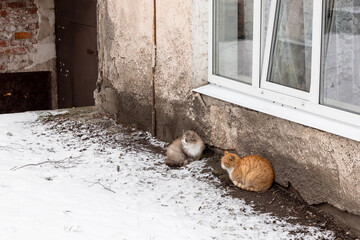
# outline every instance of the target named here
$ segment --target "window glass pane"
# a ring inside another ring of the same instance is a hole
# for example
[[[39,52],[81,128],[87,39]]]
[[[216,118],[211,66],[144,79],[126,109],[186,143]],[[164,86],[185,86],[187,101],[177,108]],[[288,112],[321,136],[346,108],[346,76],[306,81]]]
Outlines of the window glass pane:
[[[312,6],[313,8],[312,0],[279,0],[278,3],[276,15],[276,20],[274,28],[274,40],[272,45],[270,65],[269,73],[267,77],[267,81],[279,84],[308,92],[310,88],[311,70],[312,35]]]
[[[253,31],[253,0],[215,0],[214,41],[214,52],[213,73],[217,75],[229,78],[251,84],[252,71]]]
[[[322,64],[321,97],[320,102],[326,105],[354,112],[360,113],[360,1],[356,0],[327,0],[325,6],[323,34]]]

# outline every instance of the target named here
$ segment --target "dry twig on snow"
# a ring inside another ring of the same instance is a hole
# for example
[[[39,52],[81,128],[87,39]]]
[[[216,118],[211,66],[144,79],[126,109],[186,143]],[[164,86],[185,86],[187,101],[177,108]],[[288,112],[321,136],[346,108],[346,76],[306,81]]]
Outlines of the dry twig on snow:
[[[100,180],[95,181],[97,182],[86,181],[85,179],[85,182],[91,183],[93,184],[88,187],[91,187],[97,184],[101,186],[106,190],[111,192],[116,193],[115,191],[104,185],[100,182]]]
[[[67,158],[60,160],[49,160],[37,163],[32,163],[26,164],[22,166],[15,166],[9,170],[15,171],[26,167],[43,165],[44,164],[51,164],[55,166],[57,168],[69,168],[73,167],[74,164],[78,164],[81,162],[78,160],[82,155],[75,157],[71,156]]]

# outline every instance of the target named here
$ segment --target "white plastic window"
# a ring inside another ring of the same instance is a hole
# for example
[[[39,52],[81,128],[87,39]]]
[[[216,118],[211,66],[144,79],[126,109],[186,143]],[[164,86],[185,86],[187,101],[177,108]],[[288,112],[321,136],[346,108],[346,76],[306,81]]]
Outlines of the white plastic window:
[[[210,0],[210,4],[209,59],[209,81],[211,85],[200,88],[195,91],[216,97],[249,108],[360,141],[360,8],[360,4],[356,0]],[[216,91],[214,87],[222,87],[221,91]]]

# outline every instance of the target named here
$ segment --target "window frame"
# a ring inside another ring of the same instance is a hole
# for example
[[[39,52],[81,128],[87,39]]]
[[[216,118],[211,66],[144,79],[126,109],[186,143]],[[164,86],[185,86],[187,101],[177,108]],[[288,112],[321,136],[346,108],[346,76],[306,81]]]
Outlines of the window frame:
[[[310,87],[309,92],[304,91],[285,86],[270,82],[266,81],[268,75],[270,62],[272,44],[273,43],[269,41],[266,43],[264,57],[264,66],[268,66],[262,69],[261,80],[261,87],[268,90],[273,91],[287,95],[293,96],[293,97],[309,101],[316,104],[317,100],[320,95],[319,91],[320,77],[321,37],[321,30],[322,14],[316,14],[320,11],[322,13],[322,1],[315,0],[313,3],[312,39],[311,68]],[[274,1],[272,0],[269,18],[269,25],[267,34],[267,39],[271,39],[273,41],[274,37],[273,37],[276,18],[275,13],[276,15],[277,8],[280,2],[279,0]]]
[[[311,81],[310,90],[307,96],[299,96],[296,92],[301,91],[280,85],[280,90],[264,88],[264,83],[268,72],[271,47],[271,42],[273,39],[276,6],[280,0],[271,0],[267,35],[266,39],[272,39],[266,43],[263,47],[264,39],[262,32],[264,28],[262,22],[264,18],[264,0],[254,0],[253,39],[253,64],[252,83],[251,85],[222,77],[213,74],[214,35],[215,0],[209,0],[209,28],[208,57],[208,79],[209,85],[194,89],[194,91],[261,112],[322,130],[358,141],[360,141],[360,115],[320,104],[321,53],[322,47],[323,7],[323,1],[313,0],[313,15],[311,75]],[[222,90],[214,91],[214,87]],[[223,95],[219,95],[221,91]]]

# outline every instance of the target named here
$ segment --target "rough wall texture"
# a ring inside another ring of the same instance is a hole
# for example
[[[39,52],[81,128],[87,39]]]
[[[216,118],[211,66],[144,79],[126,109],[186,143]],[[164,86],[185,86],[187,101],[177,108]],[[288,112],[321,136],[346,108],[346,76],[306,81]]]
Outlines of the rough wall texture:
[[[360,155],[359,151],[360,143],[343,138],[271,116],[224,103],[207,97],[203,97],[206,106],[204,123],[210,124],[205,133],[211,145],[218,146],[224,149],[234,149],[242,155],[255,154],[261,155],[269,159],[274,166],[276,181],[286,187],[289,183],[297,189],[303,198],[310,204],[329,203],[339,208],[360,215],[359,188],[360,181],[359,177]]]
[[[235,149],[240,155],[257,154],[268,158],[274,167],[277,182],[285,186],[292,185],[309,204],[329,203],[340,209],[360,215],[360,143],[274,117],[193,93],[192,88],[206,83],[207,74],[208,0],[157,0],[156,16],[157,22],[157,61],[155,78],[157,122],[157,137],[170,142],[180,135],[183,129],[192,129],[198,132],[207,144],[224,149]],[[143,129],[149,129],[151,113],[147,108],[151,109],[151,57],[152,5],[148,5],[141,1],[124,1],[118,2],[114,0],[102,6],[99,21],[102,26],[100,30],[100,48],[102,52],[101,66],[102,72],[97,93],[97,105],[105,110],[115,113],[120,121],[127,123],[131,120]],[[123,106],[129,104],[127,109]]]
[[[135,123],[140,127],[147,130],[151,130],[152,81],[153,31],[153,4],[151,1],[131,0],[120,1],[114,0],[107,1],[99,1],[99,22],[98,26],[99,36],[99,77],[95,94],[96,105],[113,114],[117,115],[120,121],[127,124]]]
[[[51,87],[52,97],[52,107],[56,109],[57,103],[57,88],[56,83],[55,60],[56,56],[55,52],[54,13],[54,2],[51,0],[24,0],[20,1],[8,0],[1,0],[0,5],[0,72],[20,72],[43,71],[52,71],[52,77]]]

